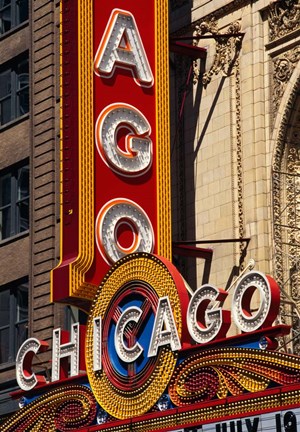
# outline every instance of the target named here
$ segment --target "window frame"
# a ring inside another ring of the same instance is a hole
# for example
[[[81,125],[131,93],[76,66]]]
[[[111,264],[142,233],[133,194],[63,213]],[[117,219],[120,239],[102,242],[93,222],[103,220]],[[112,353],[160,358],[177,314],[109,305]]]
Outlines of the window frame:
[[[8,34],[19,27],[20,26],[25,23],[28,22],[29,18],[29,1],[25,0],[27,4],[27,15],[25,19],[21,20],[21,5],[17,5],[23,0],[10,0],[10,4],[0,7],[0,13],[10,8],[10,27],[7,31],[2,31],[0,25],[0,38]],[[0,23],[1,25],[1,20]]]
[[[12,122],[16,121],[24,116],[28,116],[30,109],[30,103],[29,96],[30,98],[29,69],[29,56],[28,52],[19,56],[15,57],[9,61],[0,66],[0,78],[6,74],[8,74],[10,78],[8,80],[8,87],[10,87],[10,92],[0,97],[0,129],[6,126]],[[21,95],[28,90],[28,110],[22,113],[22,105],[20,102]],[[3,114],[5,110],[2,111],[2,105],[6,100],[10,101],[10,115],[8,120],[3,119]],[[25,86],[21,87],[21,83],[20,78],[23,74],[28,76],[28,82]],[[27,62],[27,71],[20,73],[18,70],[23,62]]]
[[[0,293],[7,291],[9,292],[9,323],[4,325],[0,326],[0,332],[3,330],[8,329],[9,338],[8,351],[8,357],[7,361],[1,361],[0,357],[0,369],[12,364],[15,363],[16,356],[21,344],[17,346],[18,340],[18,329],[23,323],[27,328],[26,334],[22,343],[27,339],[28,335],[29,311],[29,286],[28,277],[25,277],[12,282],[0,287]],[[27,288],[27,314],[26,318],[20,319],[18,315],[19,311],[18,297],[18,293],[22,286],[22,289]]]
[[[0,198],[0,244],[9,240],[21,234],[28,233],[30,226],[30,180],[29,175],[30,171],[29,160],[27,159],[1,171],[0,172],[0,188],[2,180],[6,177],[10,178],[9,179],[10,187],[10,198],[9,202],[2,205],[1,202],[1,195]],[[24,197],[20,197],[18,193],[19,189],[19,182],[21,170],[25,168],[29,169],[28,170],[28,194]],[[20,214],[20,204],[27,201],[28,208],[28,228],[23,230],[22,229]],[[9,218],[10,226],[10,232],[7,236],[3,237],[3,223],[1,219],[2,213],[5,209],[10,209],[10,214]]]

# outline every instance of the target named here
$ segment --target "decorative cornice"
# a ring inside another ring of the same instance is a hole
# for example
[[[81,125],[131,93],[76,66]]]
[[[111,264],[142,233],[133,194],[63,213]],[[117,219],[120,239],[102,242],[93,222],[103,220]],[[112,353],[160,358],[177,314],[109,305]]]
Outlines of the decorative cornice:
[[[286,206],[290,199],[294,199],[296,192],[292,186],[296,178],[285,181],[289,172],[292,177],[295,172],[295,156],[298,152],[293,149],[293,145],[288,141],[288,131],[290,128],[291,116],[295,105],[300,83],[300,75],[292,88],[281,115],[280,122],[276,136],[275,148],[274,149],[272,182],[273,214],[274,257],[274,275],[279,284],[283,289],[287,290],[285,286],[290,267],[293,265],[290,261],[289,255],[295,253],[287,244],[293,239],[293,230],[287,227],[294,221],[293,211],[288,211]],[[277,80],[282,82],[281,94],[286,89],[287,81],[291,75],[288,68],[284,68],[278,76]],[[282,305],[280,313],[282,322],[287,322],[287,313],[286,306]],[[291,298],[295,290],[289,283]],[[280,111],[279,106],[280,99],[276,104],[279,113]],[[291,281],[292,285],[296,277],[292,277]],[[294,346],[295,353],[298,346]]]
[[[294,31],[300,27],[300,0],[279,0],[271,3],[268,9],[269,36],[270,41],[278,40],[279,39]]]
[[[205,72],[202,77],[202,82],[204,86],[207,86],[210,82],[213,76],[220,73],[224,76],[228,76],[230,75],[235,62],[239,55],[241,47],[242,36],[236,34],[240,32],[241,27],[239,22],[234,22],[229,25],[226,32],[220,33],[218,27],[218,23],[213,16],[210,21],[204,21],[195,27],[194,36],[197,37],[204,35],[210,34],[213,36],[219,36],[215,40],[216,45],[213,63],[208,72]],[[196,68],[194,72],[196,81],[199,78],[199,72]],[[227,37],[219,37],[223,35]]]
[[[273,118],[275,118],[277,112],[283,95],[287,84],[288,83],[297,63],[300,58],[300,47],[298,46],[291,50],[273,59],[273,67],[274,73],[273,78],[274,82],[273,87]]]
[[[189,34],[195,30],[197,26],[201,25],[202,22],[209,22],[213,19],[218,20],[231,13],[246,6],[252,2],[249,0],[236,0],[231,2],[226,5],[222,5],[219,9],[214,10],[213,12],[206,15],[202,15],[200,19],[196,20],[192,23],[186,25],[175,31],[171,35],[172,37],[181,36]]]

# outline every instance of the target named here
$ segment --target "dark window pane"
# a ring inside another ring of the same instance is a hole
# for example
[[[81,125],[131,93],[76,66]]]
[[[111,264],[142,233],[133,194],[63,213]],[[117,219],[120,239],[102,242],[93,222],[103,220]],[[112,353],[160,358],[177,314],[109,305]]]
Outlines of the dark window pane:
[[[29,110],[29,63],[27,58],[18,64],[17,71],[17,85],[18,107],[18,111],[17,115],[22,115],[28,112]]]
[[[18,290],[17,291],[17,321],[20,321],[27,320],[28,316],[28,286],[29,285],[25,284],[24,285],[20,285]]]
[[[25,114],[29,112],[29,87],[27,87],[20,90],[17,92],[18,100],[18,111],[17,116],[20,116]]]
[[[1,11],[0,9],[0,34],[3,34],[11,29],[12,25],[11,18],[11,7],[9,6],[5,8],[4,7]],[[8,4],[10,2],[3,2]]]
[[[0,241],[14,235],[29,230],[29,165],[24,165],[23,167],[17,168],[13,168],[10,172],[0,176]]]
[[[7,205],[11,203],[11,175],[9,174],[0,178],[0,207],[6,206]]]
[[[28,85],[29,83],[29,74],[28,76],[29,70],[29,62],[28,58],[25,58],[25,59],[19,62],[17,66],[16,72],[19,78],[19,83],[18,88],[21,88]]]
[[[11,99],[10,97],[0,101],[0,123],[1,125],[6,123],[12,120],[13,118],[11,108]],[[1,80],[1,76],[0,78]]]
[[[29,64],[28,57],[18,62],[14,62],[8,69],[0,73],[0,124],[4,124],[20,116],[29,112]]]
[[[28,72],[26,73],[20,73],[18,76],[18,88],[19,90],[25,88],[25,87],[27,88],[29,84],[29,76]],[[27,68],[28,71],[28,66]],[[26,64],[28,65],[28,63]]]
[[[29,7],[28,4],[28,0],[18,0],[19,10],[19,18],[18,22],[21,23],[27,20],[28,18]]]
[[[0,0],[0,8],[4,7],[5,6],[10,5],[12,0]]]
[[[24,200],[20,202],[19,202],[17,206],[19,211],[18,217],[19,223],[18,232],[22,232],[28,230],[29,228],[29,200]]]
[[[28,337],[28,283],[24,280],[21,282],[16,282],[11,284],[1,291],[0,292],[0,363],[11,362],[15,360],[16,353],[22,344]]]
[[[4,363],[9,361],[9,330],[8,328],[6,329],[1,329],[0,332],[0,363]]]
[[[11,94],[11,71],[10,69],[5,71],[0,74],[0,99],[4,98],[5,97],[10,94]]]
[[[10,319],[10,293],[9,289],[4,291],[0,292],[0,327],[6,326],[9,325]]]
[[[28,326],[27,321],[26,323],[22,323],[17,325],[16,328],[16,343],[15,350],[17,353],[17,351],[25,340],[27,339],[28,335]]]
[[[17,185],[18,191],[17,195],[19,200],[23,199],[29,196],[29,166],[24,166],[18,170],[18,174]]]
[[[11,236],[11,207],[10,207],[0,210],[0,239],[2,240],[7,238]]]
[[[29,13],[29,4],[28,0],[0,0],[0,34],[3,34],[8,31],[12,28],[20,24],[28,19]]]

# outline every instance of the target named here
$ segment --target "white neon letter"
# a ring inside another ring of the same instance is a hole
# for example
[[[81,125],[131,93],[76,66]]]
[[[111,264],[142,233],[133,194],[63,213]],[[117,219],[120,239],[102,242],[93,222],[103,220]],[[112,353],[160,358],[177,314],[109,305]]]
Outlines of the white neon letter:
[[[139,176],[145,173],[151,167],[152,161],[152,142],[149,136],[151,132],[151,128],[149,123],[142,113],[133,106],[123,103],[117,103],[108,106],[101,112],[97,120],[95,128],[95,139],[97,148],[100,155],[104,162],[114,171],[125,176]],[[120,129],[125,129],[129,131],[125,138],[125,151],[119,149],[117,136]]]
[[[210,341],[219,336],[221,332],[224,337],[229,326],[228,321],[230,322],[229,313],[228,311],[224,311],[220,308],[216,308],[209,310],[207,310],[208,305],[213,301],[222,301],[226,298],[227,294],[224,290],[217,289],[216,287],[206,284],[197,289],[191,298],[187,312],[187,323],[189,332],[194,341],[202,344]]]
[[[102,321],[101,317],[95,317],[93,321],[93,371],[97,371],[102,369]]]
[[[172,351],[179,350],[181,347],[181,345],[177,330],[172,311],[169,299],[168,297],[163,297],[159,299],[157,311],[151,337],[150,345],[149,346],[148,357],[152,357],[157,355],[158,348],[166,345],[170,345]]]
[[[132,201],[124,198],[118,198],[110,201],[104,205],[97,216],[95,229],[97,246],[99,251],[104,259],[108,264],[112,264],[129,253],[138,252],[145,252],[152,253],[154,245],[154,236],[151,223],[147,215],[142,208]],[[128,247],[122,247],[118,240],[118,230],[122,225],[126,226],[132,233],[132,244]]]
[[[142,314],[142,310],[138,307],[132,306],[125,310],[121,315],[118,320],[115,331],[115,336],[114,340],[117,353],[121,360],[128,363],[133,362],[140,356],[143,351],[143,349],[139,343],[137,342],[131,347],[126,346],[124,339],[124,333],[126,333],[126,327],[129,322],[133,322],[138,323],[139,320]],[[130,333],[128,337],[132,337]]]
[[[23,343],[18,351],[16,358],[16,379],[20,388],[25,391],[28,391],[32,389],[39,383],[46,382],[45,377],[39,375],[35,375],[31,370],[32,360],[35,354],[44,351],[48,348],[48,344],[35,338],[30,338]]]
[[[127,11],[118,9],[114,9],[111,14],[108,23],[96,54],[94,64],[96,74],[102,77],[108,78],[112,76],[116,67],[130,70],[133,75],[136,82],[141,86],[150,87],[153,85],[153,76],[139,32],[133,15]]]
[[[66,359],[64,358],[70,357],[70,376],[75,376],[79,374],[79,350],[80,340],[79,327],[79,323],[77,323],[72,325],[71,334],[71,341],[65,344],[61,344],[61,328],[53,330],[53,336],[52,359],[52,375],[51,377],[52,381],[58,381],[60,378],[60,371],[61,359]],[[67,373],[67,371],[64,372]]]
[[[256,271],[252,271],[247,274],[239,281],[232,298],[232,314],[235,322],[241,331],[248,332],[257,330],[263,326],[271,326],[279,311],[280,299],[280,290],[276,282],[270,277]],[[260,297],[258,309],[254,314],[252,310],[251,301],[255,291],[258,291]]]

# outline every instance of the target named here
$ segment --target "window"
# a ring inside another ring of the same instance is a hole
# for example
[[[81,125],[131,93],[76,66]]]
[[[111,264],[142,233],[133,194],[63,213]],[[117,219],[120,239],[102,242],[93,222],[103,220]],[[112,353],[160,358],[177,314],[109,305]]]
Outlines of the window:
[[[0,35],[4,34],[13,28],[17,26],[28,19],[29,8],[28,5],[28,0],[0,0]]]
[[[29,63],[28,58],[19,58],[10,64],[6,64],[6,69],[0,69],[0,125],[3,125],[29,112]]]
[[[18,350],[22,343],[27,339],[28,333],[27,329],[28,325],[28,280],[26,279],[7,285],[0,290],[0,364],[14,362]]]
[[[29,230],[29,168],[28,164],[14,166],[11,170],[6,170],[0,173],[0,240],[3,240],[17,234]]]
[[[66,306],[65,309],[65,323],[64,328],[69,331],[70,331],[73,324],[78,322],[82,325],[86,325],[88,316],[85,312],[73,306]]]

